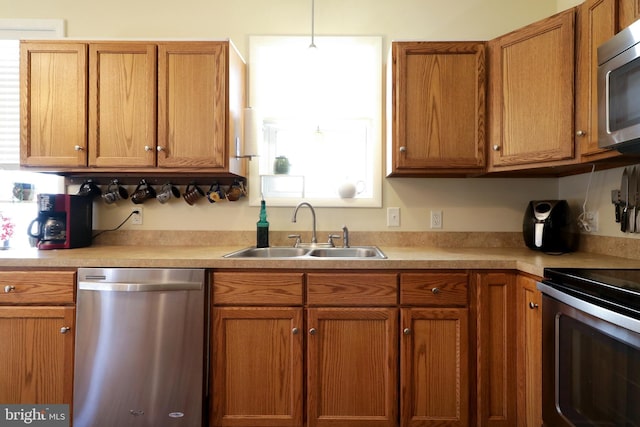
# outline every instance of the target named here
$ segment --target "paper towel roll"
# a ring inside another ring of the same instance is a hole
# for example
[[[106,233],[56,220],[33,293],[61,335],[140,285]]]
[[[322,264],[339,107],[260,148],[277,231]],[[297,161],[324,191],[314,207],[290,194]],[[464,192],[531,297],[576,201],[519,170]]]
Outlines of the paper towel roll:
[[[259,131],[261,128],[256,110],[252,108],[244,108],[244,157],[258,156],[258,145]]]

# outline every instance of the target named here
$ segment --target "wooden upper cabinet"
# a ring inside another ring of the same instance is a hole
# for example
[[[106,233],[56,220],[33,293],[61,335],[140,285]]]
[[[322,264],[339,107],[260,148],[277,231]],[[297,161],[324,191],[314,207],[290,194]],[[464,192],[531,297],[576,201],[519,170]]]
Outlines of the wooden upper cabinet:
[[[640,0],[619,0],[619,9],[618,13],[619,19],[619,26],[618,30],[625,28],[640,18]]]
[[[158,167],[202,167],[225,168],[227,118],[226,114],[227,86],[226,70],[227,66],[227,54],[226,43],[173,43],[159,45],[158,84],[158,109],[159,113],[158,130]]]
[[[123,41],[113,42],[89,41],[74,43],[56,42],[22,42],[21,47],[21,164],[57,171],[83,172],[87,170],[127,172],[194,172],[245,175],[245,160],[236,158],[236,146],[242,139],[242,115],[245,104],[245,62],[229,41],[207,42],[141,42]]]
[[[481,42],[393,42],[391,49],[391,57],[389,61],[390,90],[389,103],[387,174],[391,176],[422,176],[448,174],[472,173],[483,169],[485,165],[485,90],[486,83],[485,44]]]
[[[85,166],[87,161],[87,46],[83,43],[58,42],[23,42],[20,48],[21,132],[20,165],[38,167],[44,166],[61,167],[70,167]]]
[[[493,171],[570,164],[574,159],[573,122],[574,110],[574,10],[570,9],[500,37],[489,42],[489,66],[492,74],[489,81],[490,117],[489,170]]]
[[[132,43],[122,42],[118,43],[90,43],[89,61],[90,100],[89,113],[89,166],[106,167],[135,167],[154,166],[156,154],[155,132],[156,122],[156,44]]]
[[[597,47],[616,34],[616,18],[618,11],[618,0],[587,0],[577,8],[576,32],[577,36],[576,69],[575,121],[575,146],[579,150],[582,161],[591,161],[609,157],[619,156],[621,154],[614,150],[606,150],[598,148],[598,111],[597,88]]]

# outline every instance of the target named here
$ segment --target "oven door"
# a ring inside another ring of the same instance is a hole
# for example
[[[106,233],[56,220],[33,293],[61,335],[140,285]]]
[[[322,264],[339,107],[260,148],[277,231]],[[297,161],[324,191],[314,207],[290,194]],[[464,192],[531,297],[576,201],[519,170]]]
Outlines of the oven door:
[[[543,418],[545,426],[640,426],[640,322],[539,283],[539,287],[543,292]]]

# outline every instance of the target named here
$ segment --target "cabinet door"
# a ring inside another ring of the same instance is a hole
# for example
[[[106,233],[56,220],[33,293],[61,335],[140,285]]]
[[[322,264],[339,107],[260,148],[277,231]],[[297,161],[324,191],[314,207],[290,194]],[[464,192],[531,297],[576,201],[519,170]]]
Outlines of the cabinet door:
[[[484,147],[485,143],[485,47],[484,43],[456,42],[402,42],[392,44],[391,77],[392,94],[390,98],[392,119],[389,125],[391,132],[390,151],[391,175],[432,174],[449,170],[471,170],[483,168],[485,163]]]
[[[24,166],[51,167],[68,167],[87,166],[87,47],[85,43],[45,42],[22,42],[20,50],[21,130],[20,164]]]
[[[467,426],[469,422],[469,355],[468,310],[464,308],[405,308],[401,310],[403,334],[401,341],[401,418],[403,427],[449,426]]]
[[[158,166],[176,168],[225,168],[228,121],[227,113],[228,85],[227,75],[228,63],[228,44],[219,42],[195,43],[174,43],[158,44]]]
[[[120,42],[122,43],[90,43],[89,62],[90,87],[89,126],[89,165],[100,167],[134,167],[155,166],[156,93],[156,48],[154,44]]]
[[[0,361],[0,402],[8,404],[71,404],[73,385],[74,319],[74,307],[58,307],[0,306]]]
[[[477,384],[477,425],[493,427],[516,425],[516,319],[515,312],[516,286],[514,273],[495,273],[477,273],[477,287],[475,308],[477,306],[477,363],[478,367]]]
[[[518,374],[518,425],[524,427],[542,425],[542,294],[537,289],[535,279],[522,275],[518,275],[517,280],[517,352]]]
[[[302,308],[227,307],[222,309],[217,307],[213,309],[212,352],[212,412],[210,417],[212,426],[238,426],[257,427],[262,426],[297,427],[302,425],[303,389]]]
[[[577,8],[577,48],[576,71],[576,120],[575,143],[580,152],[583,161],[589,161],[605,157],[620,156],[616,150],[603,150],[598,147],[598,122],[597,77],[597,47],[613,36],[616,32],[617,0],[587,0]]]
[[[489,94],[490,104],[490,169],[507,166],[557,164],[558,160],[567,162],[574,158],[573,124],[574,110],[574,10],[569,10],[515,31],[490,42],[489,51],[491,73]]]
[[[398,312],[395,308],[316,308],[308,310],[307,376],[308,410],[308,427],[330,426],[359,427],[397,426],[397,336]]]
[[[618,30],[625,28],[640,18],[640,0],[618,0],[620,5],[619,14],[619,26]]]

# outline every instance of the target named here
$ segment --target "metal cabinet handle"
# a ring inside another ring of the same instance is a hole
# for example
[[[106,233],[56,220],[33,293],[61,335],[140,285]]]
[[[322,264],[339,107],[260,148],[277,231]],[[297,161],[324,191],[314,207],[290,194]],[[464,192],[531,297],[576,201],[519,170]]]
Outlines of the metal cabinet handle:
[[[161,146],[157,146],[156,150],[159,152],[165,151],[165,148]]]
[[[74,147],[75,152],[76,151],[81,151],[85,149],[82,146],[76,145]]]
[[[15,290],[15,286],[10,285],[6,285],[4,288],[4,292],[7,293],[9,293]]]
[[[318,331],[314,328],[312,328],[309,330],[309,334],[311,335],[315,335],[317,332]]]
[[[297,335],[299,333],[299,329],[297,327],[293,327],[295,328],[292,328],[292,333],[293,335]]]
[[[493,151],[500,151],[500,145],[496,144],[494,146],[493,144],[493,148],[492,146]]]
[[[582,130],[578,130],[577,132],[576,130],[576,136],[581,137],[586,136],[586,132]]]
[[[407,150],[406,146],[401,146],[400,148],[399,146],[399,151],[404,153],[404,152],[408,151]]]
[[[69,327],[61,327],[60,332],[61,334],[65,334],[70,331],[71,328]]]
[[[540,306],[538,304],[533,302],[529,302],[529,308],[532,309],[536,309]]]
[[[153,151],[153,148],[147,145],[145,145],[144,148],[145,151],[148,152]]]
[[[410,335],[411,333],[411,329],[409,328],[404,328],[403,330],[403,334],[406,335]]]
[[[431,289],[432,292],[435,296],[435,294],[439,294],[440,293],[440,289],[436,287],[435,287]]]

